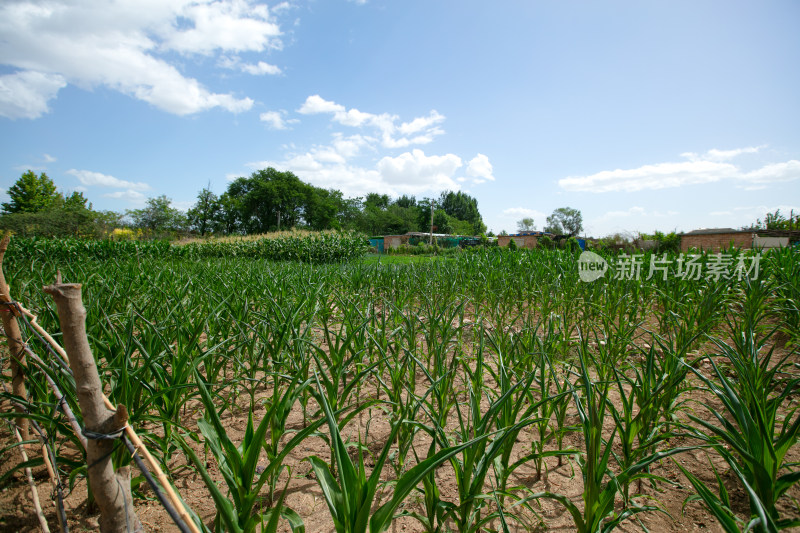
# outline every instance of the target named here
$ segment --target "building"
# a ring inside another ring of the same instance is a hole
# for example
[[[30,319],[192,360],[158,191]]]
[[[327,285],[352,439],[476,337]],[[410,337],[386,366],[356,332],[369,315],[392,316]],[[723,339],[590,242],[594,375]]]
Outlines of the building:
[[[527,231],[514,234],[506,235],[499,235],[497,238],[498,247],[507,247],[512,239],[518,248],[526,248],[531,249],[537,247],[539,238],[543,236],[547,236],[552,239],[556,239],[556,235],[547,232],[539,231]]]
[[[447,248],[473,246],[480,242],[479,237],[452,235],[446,234],[419,232],[409,232],[402,235],[387,235],[383,237],[383,249],[385,250],[398,248],[404,245],[409,246],[415,246],[421,243],[429,244],[432,237],[433,243],[441,248]]]
[[[700,229],[681,235],[681,251],[686,252],[692,249],[714,252],[733,247],[747,249],[753,248],[762,249],[785,247],[797,241],[800,236],[800,231],[766,230],[735,230],[731,228],[716,228],[712,229]]]

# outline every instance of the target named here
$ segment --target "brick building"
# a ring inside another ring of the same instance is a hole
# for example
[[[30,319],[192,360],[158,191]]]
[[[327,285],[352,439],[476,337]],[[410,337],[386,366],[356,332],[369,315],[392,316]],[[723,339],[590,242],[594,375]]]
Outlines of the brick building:
[[[730,228],[715,228],[713,229],[701,229],[692,231],[681,236],[681,251],[685,252],[694,249],[717,252],[724,248],[728,248],[732,246],[738,248],[752,248],[755,232],[750,230],[741,231]]]
[[[503,247],[508,246],[511,240],[514,240],[517,248],[527,248],[529,249],[536,248],[538,244],[538,238],[542,236],[547,236],[551,238],[557,237],[554,234],[540,231],[528,231],[515,234],[507,235],[501,235],[497,237],[497,243],[499,247]]]
[[[762,249],[785,247],[797,243],[800,239],[800,231],[794,230],[735,230],[731,228],[717,228],[715,229],[700,229],[681,235],[681,251],[685,252],[691,249],[703,250],[713,252],[718,252],[722,249],[731,247],[749,249],[753,248]]]

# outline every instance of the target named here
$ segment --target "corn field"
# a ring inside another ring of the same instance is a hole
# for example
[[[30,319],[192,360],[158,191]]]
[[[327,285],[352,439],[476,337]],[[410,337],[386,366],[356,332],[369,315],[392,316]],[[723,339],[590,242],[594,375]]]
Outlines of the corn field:
[[[192,510],[197,527],[209,531],[333,531],[344,533],[398,530],[426,532],[544,531],[555,525],[571,531],[678,531],[698,522],[715,531],[775,531],[800,526],[800,475],[797,344],[800,339],[800,252],[789,248],[764,252],[758,276],[681,278],[670,273],[585,282],[579,278],[578,253],[565,250],[516,251],[480,248],[406,266],[347,259],[362,253],[354,237],[313,253],[285,244],[290,253],[280,257],[261,244],[192,244],[177,252],[164,248],[145,253],[119,248],[113,253],[69,243],[37,251],[28,241],[9,249],[4,266],[12,295],[39,316],[39,323],[58,339],[59,323],[52,300],[41,291],[60,272],[64,282],[82,283],[89,341],[109,400],[127,407],[130,420]],[[58,366],[29,363],[26,372],[28,416],[46,430],[66,492],[85,490],[86,459],[45,379],[59,383],[69,405],[80,419],[74,383]],[[14,489],[20,465],[10,440],[0,443],[1,485]],[[152,495],[140,478],[133,477],[135,504],[146,508]],[[77,528],[90,505],[82,501],[70,511],[69,523]],[[122,445],[113,447],[114,466],[130,465],[130,452]],[[646,255],[642,265],[676,263],[679,257]],[[710,269],[714,254],[696,259]],[[745,252],[731,250],[733,265]],[[17,416],[3,404],[2,417]],[[662,500],[680,498],[671,508]]]

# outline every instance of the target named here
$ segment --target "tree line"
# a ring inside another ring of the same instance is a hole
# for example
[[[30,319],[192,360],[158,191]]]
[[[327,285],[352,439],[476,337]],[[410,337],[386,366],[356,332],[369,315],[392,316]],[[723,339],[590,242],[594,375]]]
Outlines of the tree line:
[[[0,227],[24,235],[103,237],[115,228],[126,227],[137,229],[144,235],[156,237],[176,236],[182,234],[218,235],[257,234],[294,228],[355,230],[370,235],[400,234],[415,231],[470,235],[484,234],[486,230],[476,199],[461,191],[446,191],[436,198],[416,198],[407,194],[394,199],[384,194],[370,193],[363,197],[345,198],[342,191],[317,187],[304,182],[291,172],[267,168],[233,180],[222,194],[216,195],[208,185],[200,191],[193,206],[185,213],[175,208],[169,198],[164,195],[147,199],[145,207],[120,213],[109,211],[96,211],[80,191],[66,196],[58,191],[53,181],[44,173],[25,172],[8,191],[10,201],[2,204]]]

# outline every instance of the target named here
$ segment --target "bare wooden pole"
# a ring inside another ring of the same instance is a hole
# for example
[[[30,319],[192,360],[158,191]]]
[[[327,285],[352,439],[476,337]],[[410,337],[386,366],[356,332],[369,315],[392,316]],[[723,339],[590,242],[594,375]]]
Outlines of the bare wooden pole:
[[[38,494],[38,489],[33,479],[32,470],[27,466],[24,470],[31,492],[31,499],[34,507],[34,511],[38,519],[40,528],[43,533],[50,533],[46,518],[42,510]],[[23,445],[20,444],[20,452],[23,462],[28,462],[28,457]],[[14,433],[19,443],[23,442],[23,438],[17,428],[14,428]]]
[[[86,311],[82,303],[81,285],[57,283],[43,288],[45,292],[53,297],[57,307],[64,345],[75,380],[78,400],[84,420],[85,434],[88,438],[87,453],[88,475],[90,484],[101,514],[99,524],[102,532],[124,533],[144,530],[132,505],[130,489],[130,469],[125,467],[115,474],[111,460],[113,449],[113,435],[122,432],[127,424],[128,414],[125,406],[120,404],[115,411],[108,408],[96,364],[87,339],[85,323]]]
[[[161,469],[158,462],[150,453],[131,426],[125,426],[125,434],[145,459],[151,471],[156,477],[180,516],[193,533],[201,533],[191,518],[182,501],[174,490],[167,477]],[[37,317],[24,307],[18,304],[17,309],[29,319],[29,323],[63,359],[67,360],[68,356],[63,347],[56,342],[49,333],[38,324]],[[104,395],[104,404],[110,410],[116,410],[112,403]],[[72,414],[65,411],[74,428],[76,422]],[[79,431],[75,431],[78,438],[85,444],[86,440]],[[46,376],[49,382],[50,377]],[[57,399],[61,399],[57,394]]]
[[[0,303],[0,313],[4,330],[6,334],[9,351],[10,366],[12,382],[12,393],[20,398],[27,399],[27,392],[25,386],[24,345],[14,309],[11,305],[5,305],[11,303],[10,290],[4,275],[2,264],[11,236],[11,232],[5,231],[0,242]],[[25,442],[30,439],[28,424],[27,418],[19,417],[16,421],[16,427]],[[24,413],[24,409],[15,403],[15,410],[20,413]]]

